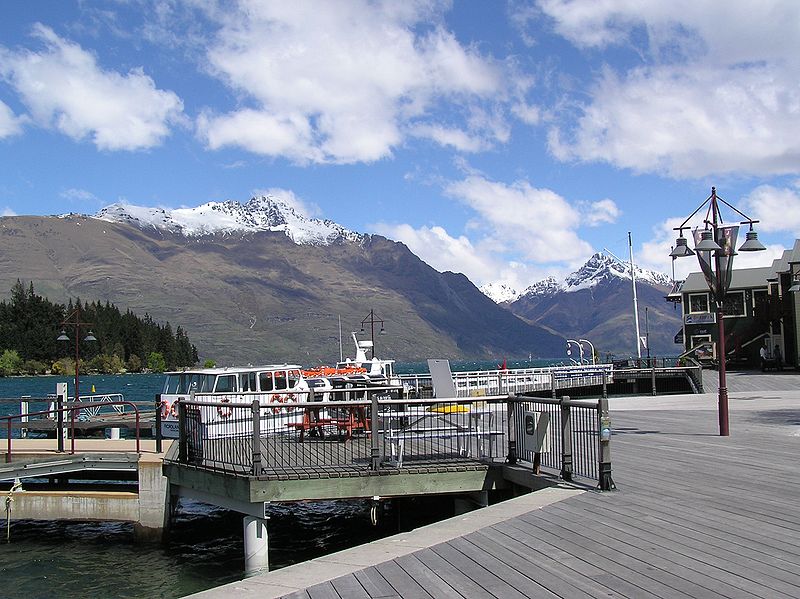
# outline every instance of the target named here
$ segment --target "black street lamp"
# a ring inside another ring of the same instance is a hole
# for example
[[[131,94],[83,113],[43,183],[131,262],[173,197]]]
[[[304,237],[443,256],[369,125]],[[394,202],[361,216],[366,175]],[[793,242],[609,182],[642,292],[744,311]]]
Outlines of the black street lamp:
[[[361,331],[364,332],[364,328],[366,324],[370,325],[372,348],[372,357],[376,357],[374,340],[375,334],[375,324],[380,323],[381,326],[379,334],[385,334],[384,321],[376,316],[373,309],[371,309],[369,314],[361,322]]]
[[[726,380],[726,355],[724,321],[724,300],[730,285],[731,280],[733,259],[736,254],[734,248],[738,234],[739,225],[749,225],[746,240],[738,251],[758,251],[766,249],[758,240],[757,235],[752,226],[759,221],[751,219],[716,194],[716,188],[712,187],[710,196],[678,227],[673,228],[680,232],[675,246],[670,255],[673,259],[696,254],[710,291],[715,308],[718,325],[719,384],[718,409],[720,436],[729,436],[728,395]],[[704,206],[708,206],[704,220],[705,228],[694,230],[695,251],[690,250],[682,230],[691,228],[687,224]],[[743,218],[738,225],[724,226],[720,210],[720,202]]]
[[[79,348],[81,333],[80,334],[81,327],[88,327],[92,323],[81,322],[80,311],[79,305],[69,314],[62,324],[62,329],[61,333],[57,339],[59,341],[71,341],[66,332],[67,327],[74,327],[75,333],[75,366],[74,401],[80,402],[79,387],[79,368],[80,352]],[[97,340],[90,329],[83,340],[91,342]]]

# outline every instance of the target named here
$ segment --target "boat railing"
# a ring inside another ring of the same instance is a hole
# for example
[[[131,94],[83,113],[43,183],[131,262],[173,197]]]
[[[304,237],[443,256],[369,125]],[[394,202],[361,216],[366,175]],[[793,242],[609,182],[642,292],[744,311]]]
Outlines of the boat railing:
[[[601,435],[602,413],[607,420],[607,400],[548,400],[511,395],[440,399],[392,399],[389,392],[398,388],[359,389],[368,397],[342,401],[262,403],[260,396],[248,402],[230,402],[204,394],[178,404],[179,435],[177,455],[167,460],[193,468],[238,476],[274,479],[297,476],[360,476],[392,469],[426,468],[443,464],[498,464],[521,461],[552,470],[553,475],[596,480],[602,485],[604,475],[610,481],[610,459],[600,446],[609,439]],[[527,417],[547,412],[549,424],[536,432],[545,445],[531,446]]]

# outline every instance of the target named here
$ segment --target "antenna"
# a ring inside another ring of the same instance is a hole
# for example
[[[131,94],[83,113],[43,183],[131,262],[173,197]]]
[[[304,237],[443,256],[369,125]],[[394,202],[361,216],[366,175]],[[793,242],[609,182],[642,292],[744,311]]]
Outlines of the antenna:
[[[639,323],[638,304],[636,288],[635,269],[633,259],[632,240],[630,231],[628,235],[630,258],[630,267],[633,292],[633,302],[635,323],[637,355],[640,360],[641,358],[641,344]]]

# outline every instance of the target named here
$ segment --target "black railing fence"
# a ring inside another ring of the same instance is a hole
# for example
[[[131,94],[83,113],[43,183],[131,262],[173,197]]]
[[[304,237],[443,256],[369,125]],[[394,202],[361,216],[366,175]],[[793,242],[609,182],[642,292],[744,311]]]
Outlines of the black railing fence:
[[[603,488],[603,472],[607,470],[610,483],[610,453],[603,451],[602,414],[607,415],[607,400],[555,400],[512,396],[442,399],[391,399],[392,387],[351,390],[354,399],[339,401],[309,401],[297,394],[292,401],[275,402],[269,394],[238,394],[234,397],[204,394],[178,404],[179,432],[177,462],[188,466],[241,476],[304,478],[324,476],[357,476],[388,469],[431,467],[446,464],[495,463],[526,461],[551,469],[569,481],[574,477],[597,480]],[[530,450],[527,432],[538,434],[545,445]],[[526,430],[526,417],[535,414],[541,430]]]

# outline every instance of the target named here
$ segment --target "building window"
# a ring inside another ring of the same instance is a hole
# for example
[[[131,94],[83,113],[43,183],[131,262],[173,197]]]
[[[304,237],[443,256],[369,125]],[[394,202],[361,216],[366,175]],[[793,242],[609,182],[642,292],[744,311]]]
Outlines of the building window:
[[[689,313],[706,313],[710,312],[709,307],[708,294],[703,293],[701,294],[689,294]]]
[[[766,319],[769,314],[769,296],[766,289],[755,289],[753,292],[753,311],[754,317],[761,319]]]
[[[725,297],[723,303],[723,313],[724,317],[742,317],[746,316],[745,305],[745,295],[744,291],[738,291],[736,292],[729,292]]]

